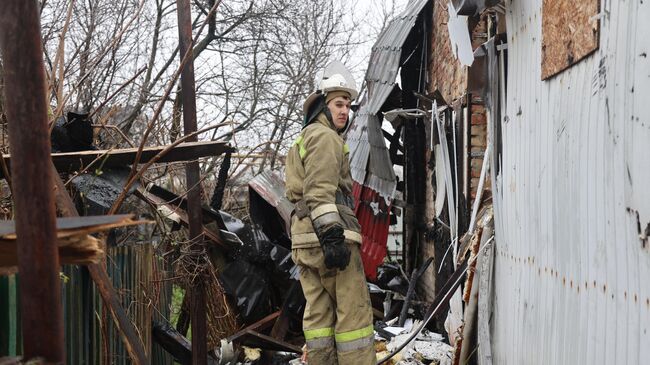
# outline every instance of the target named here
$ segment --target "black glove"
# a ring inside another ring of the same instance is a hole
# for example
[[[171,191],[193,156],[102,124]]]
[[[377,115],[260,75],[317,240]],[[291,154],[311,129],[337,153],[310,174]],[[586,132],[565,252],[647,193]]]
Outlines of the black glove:
[[[340,225],[336,224],[323,230],[317,234],[323,251],[325,264],[328,269],[337,268],[344,270],[350,262],[350,251],[345,242],[344,230]]]

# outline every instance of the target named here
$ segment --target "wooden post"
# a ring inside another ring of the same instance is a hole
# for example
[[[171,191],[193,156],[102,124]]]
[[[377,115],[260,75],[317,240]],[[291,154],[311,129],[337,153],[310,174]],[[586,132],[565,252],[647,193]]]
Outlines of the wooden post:
[[[56,240],[56,216],[53,191],[51,185],[43,182],[51,181],[50,141],[47,112],[45,74],[44,70],[38,2],[19,0],[0,1],[0,45],[4,62],[5,80],[5,107],[9,125],[10,150],[14,160],[11,169],[18,244],[18,263],[21,284],[20,297],[24,358],[43,357],[46,363],[61,363],[65,361],[63,334],[63,319],[59,273],[60,268]]]
[[[181,90],[183,111],[184,133],[189,134],[197,130],[195,84],[193,62],[191,53],[193,46],[190,0],[177,0],[177,9],[179,36],[179,55],[182,62],[188,52],[190,57],[184,65],[181,74]],[[202,222],[200,171],[198,161],[186,163],[186,176],[188,212],[190,243],[192,247],[193,254],[197,256],[199,264],[205,248],[202,238],[203,227]],[[207,340],[205,288],[203,280],[199,279],[193,281],[190,293],[192,341],[192,365],[207,364]],[[198,138],[194,136],[190,142],[194,141]]]

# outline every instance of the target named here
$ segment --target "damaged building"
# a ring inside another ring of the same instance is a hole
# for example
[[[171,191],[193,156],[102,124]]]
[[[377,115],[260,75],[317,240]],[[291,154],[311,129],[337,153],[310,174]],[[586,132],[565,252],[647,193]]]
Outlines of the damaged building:
[[[379,363],[498,364],[596,363],[643,364],[650,363],[650,288],[642,279],[650,274],[650,193],[643,183],[650,178],[650,158],[646,157],[650,138],[650,39],[650,5],[647,1],[491,0],[410,0],[404,11],[387,25],[374,44],[365,76],[367,88],[345,137],[349,148],[355,212],[361,225],[363,266],[372,296]],[[264,171],[249,180],[245,221],[220,208],[233,148],[226,143],[190,141],[169,146],[107,150],[95,149],[83,124],[86,115],[72,112],[53,126],[51,159],[60,176],[71,178],[72,198],[58,185],[57,208],[74,218],[56,224],[74,232],[55,231],[66,283],[62,286],[66,362],[71,363],[192,363],[198,355],[191,330],[199,286],[204,291],[205,363],[305,363],[301,319],[305,301],[291,253],[290,221],[294,207],[285,197],[283,175],[277,171]],[[18,220],[0,228],[0,363],[18,360],[22,353],[20,316],[26,313],[19,300]],[[199,158],[223,156],[222,165],[209,205],[197,204],[190,195],[178,195],[163,187],[133,178],[131,167],[176,162],[190,165]],[[197,268],[192,243],[201,236],[201,258],[209,269],[203,286],[191,281],[173,281]],[[174,288],[183,287],[178,318],[170,321]],[[115,202],[128,199],[122,215],[112,215]],[[7,177],[13,156],[4,155],[1,174]],[[141,208],[139,216],[127,215],[134,204]],[[106,231],[104,247],[95,236]],[[389,235],[400,247],[388,249]]]
[[[650,323],[647,286],[642,281],[650,266],[646,240],[650,199],[642,184],[648,178],[649,162],[645,152],[650,135],[646,98],[650,90],[647,27],[642,19],[650,13],[650,6],[642,2],[558,1],[494,1],[410,2],[399,27],[388,27],[374,47],[367,76],[369,91],[366,109],[378,119],[365,117],[363,106],[355,123],[366,131],[369,144],[386,137],[382,153],[404,168],[392,206],[404,211],[404,251],[402,263],[408,275],[433,256],[434,262],[418,282],[418,293],[429,302],[444,294],[440,288],[468,256],[470,269],[462,290],[451,296],[449,308],[431,328],[445,330],[455,350],[454,363],[483,363],[645,363],[649,359],[646,345]],[[381,117],[393,125],[398,137],[382,130]],[[380,175],[371,158],[366,166],[367,175]],[[372,190],[372,179],[354,179]],[[358,138],[354,126],[347,140]]]

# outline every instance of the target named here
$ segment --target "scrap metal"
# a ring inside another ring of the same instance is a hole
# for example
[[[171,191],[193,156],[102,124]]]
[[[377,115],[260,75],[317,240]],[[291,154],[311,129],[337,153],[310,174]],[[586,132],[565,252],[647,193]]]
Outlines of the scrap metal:
[[[396,177],[382,131],[378,113],[396,87],[396,77],[401,64],[403,47],[417,20],[428,1],[418,0],[410,3],[402,14],[391,22],[381,34],[373,47],[367,72],[365,77],[368,87],[368,94],[348,131],[346,140],[350,148],[350,165],[353,182],[353,193],[356,203],[354,211],[362,227],[362,241],[361,252],[366,276],[372,279],[376,279],[376,270],[385,257],[391,204],[397,185]]]
[[[418,270],[413,270],[407,293],[405,297],[398,321],[398,326],[403,327],[406,320],[408,312],[409,307],[412,299],[415,293],[416,284],[419,279],[424,273],[432,262],[434,258],[430,257]]]
[[[410,336],[397,348],[387,356],[378,361],[376,365],[384,364],[402,350],[418,336],[423,331],[430,320],[444,308],[446,307],[452,297],[457,291],[463,281],[463,277],[467,272],[469,266],[474,264],[482,251],[487,247],[491,247],[494,236],[491,236],[480,249],[479,252],[475,257],[467,258],[458,266],[452,275],[440,290],[440,294],[436,296],[427,311],[422,322],[416,330],[412,332]]]
[[[282,221],[282,226],[287,237],[289,236],[291,220],[291,215],[295,206],[286,198],[283,179],[276,173],[272,171],[265,171],[251,179],[248,184],[250,189],[249,190],[250,212],[253,219],[261,223],[267,221],[274,220],[278,221],[278,218],[269,217],[269,213],[273,213],[268,207],[272,207],[279,216]],[[270,237],[275,236],[271,234]]]
[[[172,203],[175,201],[180,202],[181,198],[177,196],[177,200],[166,200],[144,189],[141,188],[135,191],[135,195],[155,208],[158,209],[162,206],[166,207],[177,216],[180,221],[185,227],[189,227],[189,220],[187,211],[179,205]],[[224,235],[220,235],[202,226],[202,231],[203,235],[215,243],[221,248],[227,251],[234,249],[238,246],[238,242],[234,238],[229,240],[229,236]]]

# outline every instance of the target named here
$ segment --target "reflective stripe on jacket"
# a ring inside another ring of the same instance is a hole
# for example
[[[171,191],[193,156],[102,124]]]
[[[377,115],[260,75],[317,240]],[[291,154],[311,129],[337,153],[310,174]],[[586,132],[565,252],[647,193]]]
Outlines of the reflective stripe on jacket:
[[[316,247],[320,245],[312,224],[312,220],[327,217],[326,221],[338,220],[343,227],[346,239],[352,242],[361,243],[360,226],[353,212],[349,207],[336,203],[336,191],[340,190],[344,195],[351,195],[352,183],[349,162],[349,150],[325,115],[321,113],[312,124],[305,127],[288,153],[286,168],[286,196],[293,203],[304,200],[311,215],[301,219],[294,214],[291,222],[292,248],[303,248]]]

